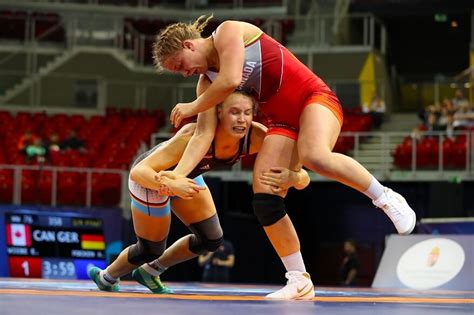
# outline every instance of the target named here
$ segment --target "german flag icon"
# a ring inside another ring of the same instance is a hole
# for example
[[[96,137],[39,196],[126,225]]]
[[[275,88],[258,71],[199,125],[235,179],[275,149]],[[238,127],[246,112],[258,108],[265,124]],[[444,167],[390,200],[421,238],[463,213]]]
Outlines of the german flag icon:
[[[81,248],[85,250],[104,250],[105,248],[105,243],[103,235],[84,234],[80,236],[81,242]]]

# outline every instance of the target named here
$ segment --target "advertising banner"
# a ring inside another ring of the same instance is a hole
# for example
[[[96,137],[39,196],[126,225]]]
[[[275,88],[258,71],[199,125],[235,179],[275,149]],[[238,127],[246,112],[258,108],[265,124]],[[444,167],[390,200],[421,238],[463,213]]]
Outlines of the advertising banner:
[[[411,235],[407,236],[391,235],[387,241],[386,247],[373,282],[372,287],[377,288],[400,288],[426,290],[434,289],[451,290],[474,290],[474,235]]]

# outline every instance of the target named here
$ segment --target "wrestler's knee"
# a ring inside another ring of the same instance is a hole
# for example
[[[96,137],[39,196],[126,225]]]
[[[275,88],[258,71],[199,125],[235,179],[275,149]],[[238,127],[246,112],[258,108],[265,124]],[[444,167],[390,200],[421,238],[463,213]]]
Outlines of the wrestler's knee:
[[[193,233],[189,240],[189,250],[194,253],[199,255],[204,254],[209,251],[212,252],[216,251],[223,242],[223,233],[218,218],[216,214],[207,219],[202,221],[191,224],[189,228]]]
[[[208,252],[215,252],[223,243],[223,238],[222,236],[216,239],[209,239],[198,236],[194,234],[192,234],[189,243],[189,250],[194,253],[198,255],[200,255],[204,254]]]
[[[264,193],[256,193],[253,198],[252,205],[253,205],[254,213],[262,226],[269,226],[274,224],[284,217],[286,214],[283,197],[276,195]]]
[[[300,162],[305,166],[315,171],[319,172],[329,170],[332,164],[331,151],[327,149],[313,150],[310,148],[299,149],[299,154]]]
[[[144,263],[150,262],[160,257],[163,253],[166,248],[166,238],[162,240],[157,242],[148,240],[138,237],[137,243],[130,246],[128,252],[128,261],[132,264],[137,265],[141,265]]]

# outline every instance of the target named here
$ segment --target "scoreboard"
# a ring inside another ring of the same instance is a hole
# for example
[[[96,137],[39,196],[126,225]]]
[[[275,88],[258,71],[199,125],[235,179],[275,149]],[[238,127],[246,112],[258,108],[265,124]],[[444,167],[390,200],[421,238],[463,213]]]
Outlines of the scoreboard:
[[[46,278],[55,279],[87,279],[87,270],[90,265],[94,265],[104,269],[106,265],[105,252],[105,244],[102,219],[91,217],[85,215],[55,212],[33,211],[16,211],[14,212],[6,212],[4,220],[5,224],[6,247],[8,264],[8,275],[12,277]]]

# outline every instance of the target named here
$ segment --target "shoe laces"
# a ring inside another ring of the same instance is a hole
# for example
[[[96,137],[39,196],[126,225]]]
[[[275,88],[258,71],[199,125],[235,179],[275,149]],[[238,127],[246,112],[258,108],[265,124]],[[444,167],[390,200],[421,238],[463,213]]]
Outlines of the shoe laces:
[[[390,194],[387,194],[387,197],[383,206],[383,209],[387,212],[388,212],[392,215],[394,220],[397,221],[403,216],[403,213],[399,210],[400,206],[396,204],[402,203],[396,198],[397,197]]]
[[[164,286],[162,282],[161,281],[160,276],[153,276],[151,277],[152,279],[155,283],[155,284],[161,288],[165,287]]]
[[[288,279],[287,284],[293,284],[298,282],[298,277],[299,279],[300,274],[299,272],[289,271],[290,272],[286,272],[285,277]]]

